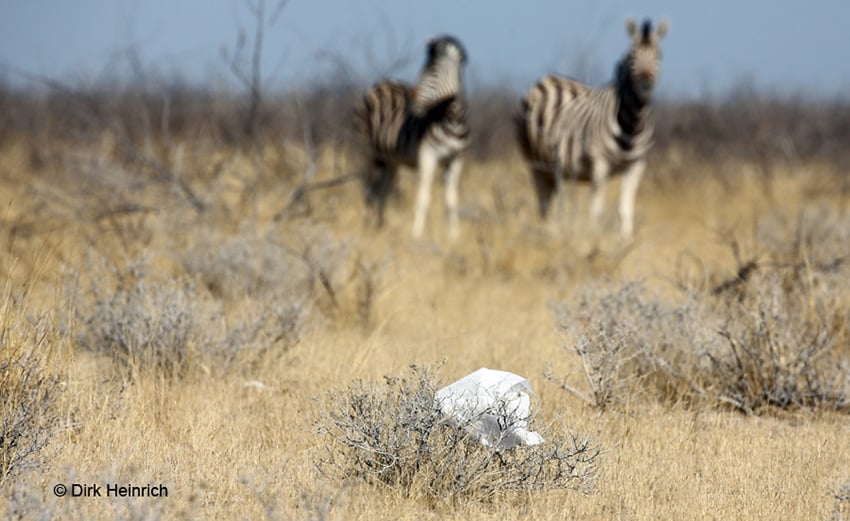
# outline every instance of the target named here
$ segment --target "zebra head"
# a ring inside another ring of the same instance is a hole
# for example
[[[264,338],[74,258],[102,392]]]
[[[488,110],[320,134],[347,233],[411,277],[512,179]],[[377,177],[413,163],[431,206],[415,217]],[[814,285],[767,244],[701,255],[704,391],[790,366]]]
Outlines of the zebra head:
[[[427,48],[427,55],[426,68],[430,67],[435,64],[438,60],[451,60],[451,62],[456,63],[458,67],[466,63],[467,59],[467,55],[465,49],[459,40],[452,36],[445,35],[431,39],[428,43]]]
[[[620,72],[627,74],[630,78],[636,94],[640,97],[642,102],[648,102],[659,73],[661,56],[660,42],[666,34],[669,28],[669,23],[668,19],[662,19],[654,31],[650,20],[646,18],[639,28],[636,19],[630,18],[626,23],[627,34],[632,39],[632,46],[622,65],[624,69]]]
[[[426,62],[415,91],[412,110],[417,114],[423,114],[436,105],[450,98],[457,97],[462,89],[462,69],[467,60],[467,54],[459,40],[451,36],[441,36],[428,41]]]

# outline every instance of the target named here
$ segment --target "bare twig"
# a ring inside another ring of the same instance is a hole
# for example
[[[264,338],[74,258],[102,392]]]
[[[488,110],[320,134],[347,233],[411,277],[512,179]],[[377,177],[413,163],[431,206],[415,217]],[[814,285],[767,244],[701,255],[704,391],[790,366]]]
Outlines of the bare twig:
[[[754,259],[749,261],[739,268],[735,276],[735,277],[725,280],[711,289],[711,294],[716,296],[737,288],[746,282],[750,277],[758,268],[758,264]]]
[[[566,383],[566,381],[562,379],[556,379],[551,373],[547,372],[542,376],[549,381],[554,383],[564,390],[569,392],[590,405],[595,405],[594,400],[588,395],[580,391],[574,387]]]
[[[295,205],[301,203],[306,195],[314,191],[329,189],[348,183],[357,179],[356,174],[345,174],[341,176],[326,180],[309,183],[304,183],[296,187],[284,207],[274,215],[274,220],[278,221],[288,214]]]
[[[262,59],[265,31],[267,27],[266,6],[265,0],[248,0],[246,4],[248,10],[254,19],[254,28],[251,55],[248,66],[241,61],[246,44],[245,30],[239,28],[237,38],[232,55],[228,56],[227,50],[223,50],[222,57],[228,62],[230,70],[234,76],[247,90],[249,98],[249,103],[245,121],[245,129],[251,140],[254,169],[254,179],[248,184],[245,197],[253,198],[258,183],[262,175],[262,131],[260,120],[263,102],[263,88]],[[268,27],[272,26],[278,21],[280,14],[289,0],[282,0],[277,3],[268,19]]]

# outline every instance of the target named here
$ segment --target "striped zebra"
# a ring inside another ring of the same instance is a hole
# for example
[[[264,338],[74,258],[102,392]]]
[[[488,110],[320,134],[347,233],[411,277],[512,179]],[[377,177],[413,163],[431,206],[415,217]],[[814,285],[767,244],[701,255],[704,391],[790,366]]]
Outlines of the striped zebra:
[[[469,145],[469,126],[467,120],[467,104],[463,92],[462,69],[468,57],[463,46],[455,37],[444,36],[428,41],[426,62],[417,84],[413,86],[387,81],[378,82],[365,96],[355,114],[360,134],[367,142],[370,162],[361,176],[367,205],[376,212],[379,227],[383,224],[383,216],[387,198],[395,191],[398,168],[402,166],[418,169],[419,183],[412,232],[414,238],[422,238],[430,199],[431,186],[438,167],[445,170],[445,201],[448,211],[449,234],[452,239],[459,237],[458,208],[458,190],[463,161],[461,155]]]
[[[619,174],[623,176],[620,194],[619,209],[622,237],[631,239],[634,227],[633,218],[636,193],[646,165],[646,156],[653,143],[653,127],[650,117],[650,99],[659,71],[661,53],[659,44],[668,30],[668,22],[663,19],[654,32],[651,21],[647,20],[639,27],[634,18],[626,21],[627,34],[632,40],[631,48],[616,66],[614,81],[605,88],[596,89],[574,80],[556,75],[546,76],[533,86],[522,101],[521,111],[516,119],[518,139],[522,153],[531,170],[541,218],[545,219],[554,193],[561,193],[564,178],[592,182],[590,213],[593,222],[598,222],[604,208],[604,189],[608,177]]]

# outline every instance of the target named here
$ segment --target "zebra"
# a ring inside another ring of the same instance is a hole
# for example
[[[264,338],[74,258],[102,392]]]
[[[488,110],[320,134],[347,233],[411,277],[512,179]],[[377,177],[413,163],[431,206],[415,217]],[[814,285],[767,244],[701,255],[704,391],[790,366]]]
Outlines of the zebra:
[[[450,36],[442,36],[430,40],[427,45],[427,58],[418,82],[415,86],[385,80],[376,84],[364,97],[355,114],[358,130],[367,143],[369,164],[360,175],[367,205],[376,212],[378,227],[383,225],[386,200],[395,191],[398,168],[402,166],[418,169],[419,181],[412,232],[413,238],[422,238],[429,205],[431,186],[438,167],[445,169],[445,201],[448,212],[449,235],[453,240],[459,236],[458,195],[460,176],[463,165],[462,153],[468,148],[470,131],[467,119],[467,104],[463,91],[462,71],[467,59],[466,50],[457,38]]]
[[[561,193],[564,178],[593,182],[590,209],[591,220],[596,223],[604,210],[604,191],[606,182],[611,175],[622,174],[619,207],[621,234],[627,240],[632,239],[634,206],[637,190],[646,165],[646,156],[653,143],[653,127],[650,117],[651,95],[659,73],[661,54],[659,44],[668,31],[669,22],[664,18],[654,32],[651,20],[645,20],[639,28],[635,18],[626,20],[626,31],[632,42],[630,50],[617,64],[613,82],[606,87],[597,89],[563,76],[549,75],[539,80],[527,93],[515,122],[521,153],[530,166],[541,219],[545,221],[554,192]]]

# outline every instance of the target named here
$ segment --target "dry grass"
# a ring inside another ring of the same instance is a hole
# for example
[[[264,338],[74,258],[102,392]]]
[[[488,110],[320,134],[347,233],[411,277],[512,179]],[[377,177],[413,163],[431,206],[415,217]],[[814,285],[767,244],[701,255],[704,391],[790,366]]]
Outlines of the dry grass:
[[[537,223],[527,175],[515,157],[469,165],[463,183],[463,241],[451,246],[436,203],[423,242],[409,239],[413,179],[405,178],[402,198],[388,210],[388,227],[379,233],[364,227],[358,187],[351,183],[308,193],[298,206],[277,219],[300,178],[273,174],[283,152],[291,165],[309,161],[291,152],[267,148],[265,175],[247,187],[255,168],[238,150],[187,142],[180,169],[205,208],[198,212],[180,189],[120,162],[108,140],[68,151],[53,143],[53,160],[34,166],[24,145],[9,145],[0,154],[0,195],[3,206],[0,267],[12,288],[3,308],[4,339],[0,360],[23,360],[36,396],[50,396],[49,404],[31,399],[29,431],[52,434],[3,485],[0,515],[10,519],[507,519],[838,519],[846,515],[850,425],[846,414],[811,402],[742,407],[747,416],[715,400],[688,396],[678,380],[664,380],[641,362],[612,379],[611,407],[600,408],[563,389],[561,383],[589,395],[583,362],[573,349],[601,306],[604,291],[613,294],[639,280],[638,307],[621,297],[624,338],[675,350],[676,369],[706,392],[715,389],[698,350],[722,344],[715,323],[739,339],[758,339],[761,330],[718,310],[763,308],[795,319],[765,315],[764,327],[781,334],[782,346],[794,348],[794,338],[826,338],[830,358],[846,364],[850,304],[845,265],[828,272],[828,264],[848,254],[845,234],[847,198],[828,184],[840,177],[818,165],[783,171],[766,180],[745,163],[719,177],[711,164],[692,165],[682,185],[646,182],[637,200],[638,238],[632,246],[619,243],[611,221],[599,235],[586,231],[584,186],[568,193],[561,225],[546,227]],[[537,424],[555,436],[580,431],[601,447],[597,480],[590,493],[553,488],[497,495],[495,500],[432,501],[381,481],[337,480],[316,471],[326,449],[312,422],[346,397],[351,383],[401,375],[409,365],[442,363],[439,386],[486,365],[528,376],[538,395]],[[166,484],[168,498],[55,498],[55,483]],[[752,259],[759,267],[732,295],[710,295]],[[318,167],[318,179],[332,178],[347,159],[326,150]],[[682,310],[678,329],[666,321],[665,310]],[[783,263],[801,268],[792,276],[776,267]],[[656,161],[660,179],[671,165]],[[733,192],[718,178],[737,179]],[[705,305],[687,307],[693,294]],[[574,306],[566,318],[554,311]],[[45,363],[25,359],[30,350]],[[173,167],[170,151],[160,159]],[[820,324],[824,330],[795,330]]]

